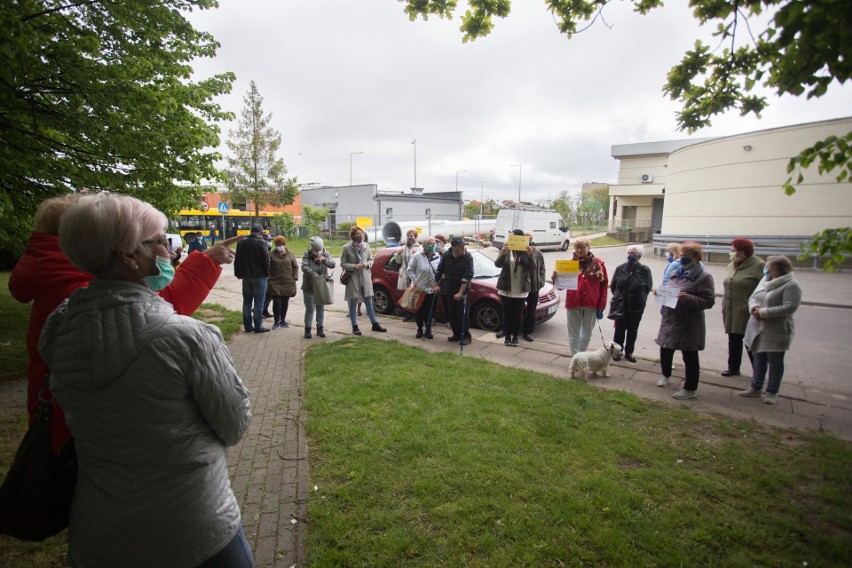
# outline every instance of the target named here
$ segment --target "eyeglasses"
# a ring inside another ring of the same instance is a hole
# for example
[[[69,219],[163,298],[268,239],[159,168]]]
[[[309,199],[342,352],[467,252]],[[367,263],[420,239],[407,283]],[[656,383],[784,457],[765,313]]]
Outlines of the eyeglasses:
[[[164,247],[169,250],[170,244],[169,239],[164,235],[162,235],[153,239],[143,240],[141,244],[149,245],[156,244]]]

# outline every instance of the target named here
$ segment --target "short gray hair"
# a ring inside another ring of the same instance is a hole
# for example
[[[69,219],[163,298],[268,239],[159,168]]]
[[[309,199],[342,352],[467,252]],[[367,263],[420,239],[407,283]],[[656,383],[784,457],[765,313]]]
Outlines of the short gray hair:
[[[59,229],[60,249],[77,268],[99,277],[109,270],[117,260],[116,252],[134,253],[143,248],[142,241],[157,237],[162,234],[167,224],[167,217],[149,204],[129,196],[105,193],[82,196],[78,202],[69,207],[61,217]]]
[[[641,245],[636,244],[634,245],[629,245],[626,250],[628,254],[632,252],[634,252],[637,256],[641,258],[643,256],[644,252],[644,247]]]

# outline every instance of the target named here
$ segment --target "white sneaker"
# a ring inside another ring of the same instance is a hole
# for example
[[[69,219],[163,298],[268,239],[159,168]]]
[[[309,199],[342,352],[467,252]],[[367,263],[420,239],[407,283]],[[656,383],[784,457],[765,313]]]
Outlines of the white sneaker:
[[[692,399],[697,397],[697,390],[688,390],[682,388],[676,392],[672,395],[675,399],[682,400]]]
[[[669,377],[661,376],[658,380],[656,384],[659,387],[667,387],[669,384]]]
[[[763,398],[763,402],[764,404],[775,405],[777,402],[777,393],[770,393],[766,392]]]
[[[760,389],[755,389],[749,385],[749,388],[744,391],[738,392],[739,396],[744,397],[758,397],[762,394]]]

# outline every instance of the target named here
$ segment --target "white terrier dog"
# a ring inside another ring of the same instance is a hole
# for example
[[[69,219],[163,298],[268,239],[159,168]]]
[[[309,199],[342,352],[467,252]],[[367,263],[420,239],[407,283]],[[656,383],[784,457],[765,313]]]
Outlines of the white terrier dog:
[[[569,369],[571,379],[586,379],[590,375],[595,375],[600,374],[604,377],[608,377],[608,366],[613,356],[619,356],[622,352],[622,348],[619,344],[611,343],[608,348],[604,348],[594,351],[587,351],[578,353],[573,356]]]

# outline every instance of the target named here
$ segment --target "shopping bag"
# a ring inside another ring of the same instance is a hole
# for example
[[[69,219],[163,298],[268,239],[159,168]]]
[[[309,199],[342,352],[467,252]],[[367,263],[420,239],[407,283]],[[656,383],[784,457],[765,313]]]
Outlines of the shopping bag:
[[[319,274],[314,274],[312,283],[313,301],[314,305],[329,305],[333,303],[334,297],[334,281],[332,276],[327,276]]]
[[[400,300],[400,307],[412,313],[416,312],[421,306],[427,295],[426,293],[415,288],[408,287]]]

